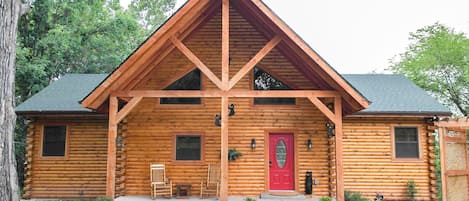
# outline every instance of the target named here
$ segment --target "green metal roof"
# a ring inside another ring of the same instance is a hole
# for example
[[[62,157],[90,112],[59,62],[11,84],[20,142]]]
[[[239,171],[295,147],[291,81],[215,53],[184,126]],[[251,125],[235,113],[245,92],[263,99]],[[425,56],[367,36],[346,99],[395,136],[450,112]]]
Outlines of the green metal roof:
[[[448,115],[452,112],[439,103],[424,91],[402,75],[365,74],[342,75],[351,85],[367,99],[371,102],[370,107],[355,114],[404,114],[427,115]],[[82,107],[79,102],[106,78],[108,74],[67,74],[18,106],[15,111],[19,114],[34,113],[72,113],[93,112],[90,110]]]
[[[450,115],[451,111],[441,104],[419,87],[417,86],[403,75],[385,74],[350,74],[346,75],[342,75],[350,84],[371,102],[368,108],[354,114],[413,114],[420,115],[424,114],[431,115]]]
[[[90,109],[84,108],[78,103],[105,78],[106,78],[107,74],[67,74],[53,82],[48,86],[21,104],[16,107],[16,111],[18,114],[25,113],[50,113],[59,112],[63,113],[70,112],[92,112]]]

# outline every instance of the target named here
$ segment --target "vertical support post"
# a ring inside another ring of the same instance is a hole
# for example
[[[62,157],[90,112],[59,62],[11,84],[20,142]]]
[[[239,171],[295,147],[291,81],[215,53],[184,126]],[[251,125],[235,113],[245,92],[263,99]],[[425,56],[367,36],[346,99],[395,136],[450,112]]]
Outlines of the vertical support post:
[[[438,129],[438,133],[440,149],[440,153],[441,173],[441,181],[442,187],[441,185],[442,195],[442,200],[445,201],[447,200],[447,186],[446,161],[446,145],[445,138],[447,130],[445,127],[439,127]]]
[[[228,120],[228,104],[229,100],[228,96],[224,95],[221,98],[221,156],[221,168],[220,197],[220,201],[227,201],[228,197],[228,132],[229,125]],[[225,91],[229,90],[229,0],[222,0],[222,63],[222,90]]]
[[[341,97],[335,97],[334,103],[335,115],[336,119],[335,122],[335,132],[336,148],[335,152],[336,156],[336,200],[339,201],[344,201],[344,185],[343,164],[343,160],[342,156],[343,152],[343,136],[342,113],[342,101]]]
[[[222,117],[221,124],[221,176],[220,197],[220,201],[227,201],[228,193],[228,125],[229,127],[228,120],[228,103],[229,99],[226,95],[222,97],[221,102],[221,119]]]
[[[222,63],[222,90],[228,90],[229,88],[229,0],[223,0],[222,3]]]
[[[108,140],[107,161],[107,165],[106,188],[106,196],[110,198],[114,198],[115,194],[115,188],[116,166],[116,144],[117,128],[117,124],[118,102],[117,97],[111,96],[109,100],[109,106],[108,129]]]

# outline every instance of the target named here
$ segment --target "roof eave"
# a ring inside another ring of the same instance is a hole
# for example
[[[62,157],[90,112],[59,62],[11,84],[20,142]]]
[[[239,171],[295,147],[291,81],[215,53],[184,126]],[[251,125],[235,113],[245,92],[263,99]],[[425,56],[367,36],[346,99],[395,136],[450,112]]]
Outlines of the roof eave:
[[[407,116],[418,117],[427,117],[440,116],[444,117],[453,115],[452,114],[452,113],[448,111],[368,111],[360,111],[347,116],[353,117],[364,116],[370,116],[368,117],[375,116],[394,116],[392,117],[399,116],[403,116],[409,117]]]
[[[175,23],[175,19],[183,16],[195,5],[200,1],[198,0],[192,0],[185,3],[175,12],[159,27],[129,55],[120,65],[116,68],[98,85],[79,102],[83,107],[88,109],[95,110],[99,108],[99,106],[105,101],[97,102],[97,97],[102,96],[105,91],[111,87],[111,86],[123,73],[119,73],[118,70],[122,68],[120,67],[127,66],[128,69],[132,60],[136,60],[137,53],[141,51],[142,47],[147,46],[150,40],[156,41],[160,37],[172,27]],[[158,35],[156,34],[162,30],[166,30],[164,32]]]

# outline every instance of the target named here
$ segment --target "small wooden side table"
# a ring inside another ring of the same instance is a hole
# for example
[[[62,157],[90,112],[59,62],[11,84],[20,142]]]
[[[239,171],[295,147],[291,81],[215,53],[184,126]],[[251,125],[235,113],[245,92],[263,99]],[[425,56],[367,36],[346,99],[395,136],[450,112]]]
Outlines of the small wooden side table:
[[[191,196],[191,184],[177,184],[175,185],[176,189],[176,198],[186,198],[190,196]]]

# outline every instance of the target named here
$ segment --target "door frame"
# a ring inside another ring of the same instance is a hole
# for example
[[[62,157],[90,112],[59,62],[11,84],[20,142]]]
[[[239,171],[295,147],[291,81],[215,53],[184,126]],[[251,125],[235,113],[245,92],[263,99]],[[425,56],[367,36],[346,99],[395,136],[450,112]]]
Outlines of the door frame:
[[[293,144],[294,164],[293,172],[294,170],[293,176],[294,174],[294,187],[293,191],[298,191],[299,189],[299,185],[298,158],[297,139],[298,129],[294,128],[290,129],[268,129],[264,130],[264,180],[265,186],[264,191],[267,192],[271,191],[270,188],[270,181],[269,160],[269,156],[270,146],[269,148],[270,140],[270,134],[291,134],[293,138]]]

